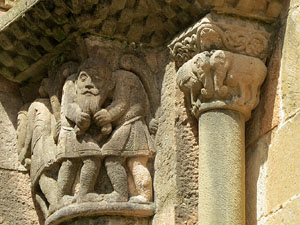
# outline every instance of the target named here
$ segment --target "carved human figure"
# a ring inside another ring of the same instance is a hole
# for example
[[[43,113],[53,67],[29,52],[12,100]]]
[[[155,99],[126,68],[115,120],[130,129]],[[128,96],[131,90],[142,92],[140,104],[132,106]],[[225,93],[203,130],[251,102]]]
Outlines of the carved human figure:
[[[49,98],[45,98],[43,87],[41,87],[40,92],[42,97],[34,101],[28,108],[28,112],[21,110],[18,116],[19,129],[18,130],[18,146],[22,148],[19,151],[19,161],[30,170],[30,175],[35,199],[40,206],[46,218],[56,205],[57,201],[56,174],[58,168],[55,164],[56,146],[54,142],[53,134],[55,133],[55,119],[52,110]],[[40,194],[43,194],[46,199],[48,204],[43,200],[43,196]],[[39,193],[36,186],[38,186],[42,193]]]
[[[130,201],[135,202],[149,202],[152,197],[152,179],[147,167],[148,158],[153,155],[154,151],[152,140],[145,122],[146,117],[149,113],[149,104],[147,95],[139,78],[131,72],[123,70],[113,72],[114,88],[108,97],[112,100],[110,105],[95,114],[95,119],[101,126],[111,122],[115,128],[112,134],[106,143],[102,147],[102,152],[111,156],[106,159],[106,167],[111,180],[118,180],[117,173],[119,172],[111,166],[107,166],[116,160],[116,156],[121,156],[121,160],[126,160],[129,171],[133,178],[136,190],[139,195],[131,197]]]
[[[108,92],[112,89],[111,72],[102,60],[92,59],[88,59],[81,64],[77,74],[73,74],[67,79],[63,88],[62,105],[62,127],[59,139],[60,150],[62,150],[59,156],[63,161],[58,176],[58,197],[60,200],[60,206],[73,202],[72,192],[72,188],[77,172],[81,166],[80,175],[80,186],[76,200],[77,202],[90,201],[100,201],[98,194],[94,193],[94,187],[101,165],[102,156],[99,145],[102,139],[110,133],[112,128],[110,123],[100,127],[99,123],[93,119],[96,113],[100,110],[106,99]],[[81,146],[74,144],[75,142],[80,142]]]
[[[19,161],[29,170],[32,183],[32,191],[34,198],[40,206],[45,218],[55,210],[57,202],[57,184],[56,182],[58,169],[58,165],[56,162],[56,153],[57,147],[56,142],[60,127],[60,119],[58,115],[60,114],[60,106],[61,88],[66,77],[76,69],[76,63],[72,62],[66,62],[48,74],[50,76],[42,80],[39,90],[41,98],[36,99],[33,103],[24,105],[18,114],[18,127],[17,132],[18,140],[17,144],[18,150]]]
[[[152,153],[149,131],[144,121],[149,109],[147,97],[142,84],[136,75],[128,71],[120,70],[113,73],[102,60],[89,58],[79,68],[78,75],[74,75],[68,78],[64,86],[62,102],[63,111],[62,118],[62,129],[60,135],[60,144],[63,150],[59,156],[64,159],[59,172],[58,180],[59,198],[63,198],[64,196],[71,195],[73,183],[80,165],[77,158],[80,158],[83,162],[80,174],[80,186],[77,201],[99,201],[103,196],[106,201],[128,201],[128,192],[127,175],[123,164],[126,160],[130,173],[132,174],[139,197],[132,198],[132,201],[149,201],[152,196],[152,180],[149,172],[146,166],[148,158]],[[96,193],[93,193],[94,187],[102,160],[105,157],[104,161],[108,176],[114,189],[112,193],[99,197]],[[108,140],[97,138],[100,129],[100,133],[110,134],[111,129],[106,129],[112,125],[115,129]],[[77,128],[82,131],[76,134]],[[82,147],[83,142],[86,146]],[[78,149],[79,145],[82,149]]]

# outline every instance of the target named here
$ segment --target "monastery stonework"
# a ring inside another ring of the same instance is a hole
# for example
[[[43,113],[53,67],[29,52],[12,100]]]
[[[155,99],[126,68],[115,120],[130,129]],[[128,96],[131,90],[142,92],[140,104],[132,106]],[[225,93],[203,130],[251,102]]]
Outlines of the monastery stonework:
[[[300,56],[300,0],[55,0],[0,0],[0,224],[7,225],[99,225],[300,225],[300,70],[298,60]]]

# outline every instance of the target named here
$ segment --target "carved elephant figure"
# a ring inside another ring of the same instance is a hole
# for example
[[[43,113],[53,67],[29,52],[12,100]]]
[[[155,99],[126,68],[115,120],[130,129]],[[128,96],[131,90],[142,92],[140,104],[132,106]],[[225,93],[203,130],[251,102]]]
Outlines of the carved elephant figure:
[[[207,98],[211,98],[214,94],[213,85],[213,81],[210,73],[211,67],[210,63],[209,52],[206,51],[196,55],[179,69],[177,73],[177,83],[182,91],[186,93],[191,93],[191,102],[193,103],[197,96],[195,96],[201,92],[202,97]]]
[[[213,73],[214,83],[216,93],[219,97],[223,98],[227,97],[229,93],[229,88],[231,91],[235,91],[234,95],[238,95],[234,99],[235,103],[241,105],[246,104],[251,107],[255,107],[258,102],[260,86],[261,86],[265,78],[267,73],[267,69],[264,63],[260,59],[244,55],[232,53],[227,51],[218,50],[213,52],[210,58],[211,69]]]

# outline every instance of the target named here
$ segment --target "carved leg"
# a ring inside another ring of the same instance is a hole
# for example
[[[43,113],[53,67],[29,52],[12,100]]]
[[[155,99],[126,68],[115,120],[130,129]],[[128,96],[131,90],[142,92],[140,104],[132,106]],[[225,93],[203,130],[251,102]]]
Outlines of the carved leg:
[[[148,169],[146,166],[148,159],[147,157],[136,157],[128,159],[128,160],[127,164],[131,174],[132,174],[137,192],[138,192],[138,196],[134,196],[130,198],[130,201],[139,203],[148,202],[151,200],[152,196],[152,179]]]
[[[216,92],[221,98],[226,96],[228,92],[228,87],[224,85],[223,84],[227,74],[227,67],[226,69],[225,65],[221,65],[221,66],[217,68],[214,74],[214,78],[215,90]]]
[[[106,202],[107,201],[119,201],[121,202],[128,201],[128,191],[127,174],[125,169],[122,165],[121,162],[124,160],[116,157],[109,157],[105,159],[105,166],[107,171],[108,177],[109,177],[114,190],[111,194],[107,194],[105,197]]]
[[[225,53],[224,51],[216,51],[211,57],[210,62],[212,67],[214,71],[214,82],[215,90],[218,96],[222,98],[226,96],[228,92],[228,87],[224,85],[224,82],[227,75],[228,70],[231,64],[231,61]]]
[[[77,202],[94,201],[100,201],[100,198],[98,194],[94,193],[92,193],[94,190],[95,183],[97,179],[101,165],[101,159],[97,157],[91,158],[93,157],[88,157],[83,159],[83,165],[81,169],[80,178],[80,186],[78,195],[77,200]]]
[[[42,174],[39,181],[39,185],[42,192],[47,200],[49,204],[49,214],[50,214],[54,211],[57,204],[57,183],[55,179],[50,175],[52,175],[50,171],[44,171],[46,172]]]
[[[205,98],[209,98],[213,97],[214,92],[213,87],[213,81],[210,73],[203,73],[201,76],[201,82],[202,82],[204,87],[201,89],[201,93]]]
[[[249,107],[254,108],[255,108],[259,101],[260,91],[259,87],[258,87],[255,85],[251,85],[251,97],[249,101],[248,100],[247,105],[249,105]]]
[[[245,103],[246,103],[247,99],[247,97],[248,97],[250,93],[248,92],[250,91],[247,86],[247,85],[242,84],[242,82],[239,83],[240,96],[236,98],[235,102],[237,103],[235,104],[242,105]]]
[[[49,214],[48,208],[44,199],[42,198],[40,193],[36,193],[35,195],[35,199],[41,210],[44,216],[44,218],[47,218],[48,217],[50,213]]]
[[[71,160],[67,160],[63,161],[58,174],[58,179],[57,183],[58,189],[57,193],[58,201],[60,201],[62,205],[66,205],[71,203],[72,201],[70,195],[72,195],[72,190],[79,166],[80,165],[78,161],[73,159]]]

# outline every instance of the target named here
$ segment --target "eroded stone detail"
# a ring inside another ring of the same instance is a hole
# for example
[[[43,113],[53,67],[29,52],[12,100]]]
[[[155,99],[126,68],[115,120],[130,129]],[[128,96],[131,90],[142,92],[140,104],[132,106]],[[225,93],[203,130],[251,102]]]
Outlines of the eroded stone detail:
[[[267,31],[265,27],[257,23],[251,21],[241,20],[224,15],[219,15],[212,13],[206,16],[192,27],[181,34],[171,43],[169,47],[174,58],[178,69],[177,74],[177,82],[181,90],[187,94],[192,111],[196,117],[199,117],[200,113],[211,109],[229,109],[238,111],[244,115],[246,120],[250,119],[251,112],[257,105],[259,101],[260,88],[266,76],[267,70],[264,62],[269,52],[269,42],[271,34]]]
[[[208,51],[200,53],[184,64],[177,72],[177,82],[182,91],[186,93],[190,96],[192,111],[197,118],[201,112],[216,108],[230,109],[238,111],[244,115],[246,119],[250,119],[251,110],[255,108],[259,101],[260,88],[267,74],[267,69],[263,62],[259,59],[252,57],[221,50],[208,52]]]
[[[215,10],[221,12],[230,14],[234,14],[246,17],[254,18],[268,22],[273,22],[279,15],[281,11],[282,5],[282,1],[276,0],[222,0],[214,0],[213,5],[215,6]]]
[[[53,213],[73,204],[77,207],[83,207],[84,203],[92,202],[99,203],[104,202],[108,203],[124,202],[121,208],[114,206],[109,211],[115,209],[128,211],[135,209],[134,204],[149,204],[152,199],[152,178],[147,166],[148,159],[154,156],[155,149],[150,132],[154,135],[158,126],[150,111],[149,98],[144,86],[150,88],[148,84],[144,85],[140,78],[144,78],[139,68],[134,68],[135,73],[122,69],[112,71],[104,60],[97,58],[87,58],[80,65],[70,62],[49,71],[49,77],[42,81],[40,92],[41,98],[26,106],[20,112],[18,118],[18,137],[19,159],[22,164],[30,170],[34,198],[41,208],[45,218]],[[121,58],[121,67],[131,68],[142,61],[133,56],[127,55]],[[111,192],[97,188],[102,181],[111,185]],[[147,215],[153,213],[152,207],[146,209]],[[107,181],[103,181],[101,174],[106,173]]]
[[[181,66],[190,59],[194,57],[195,55],[204,51],[217,50],[224,50],[255,57],[265,60],[269,52],[269,45],[270,33],[267,32],[264,27],[252,22],[241,20],[227,16],[214,15],[216,14],[209,14],[200,21],[177,37],[170,45],[171,52],[175,59],[177,67]]]

